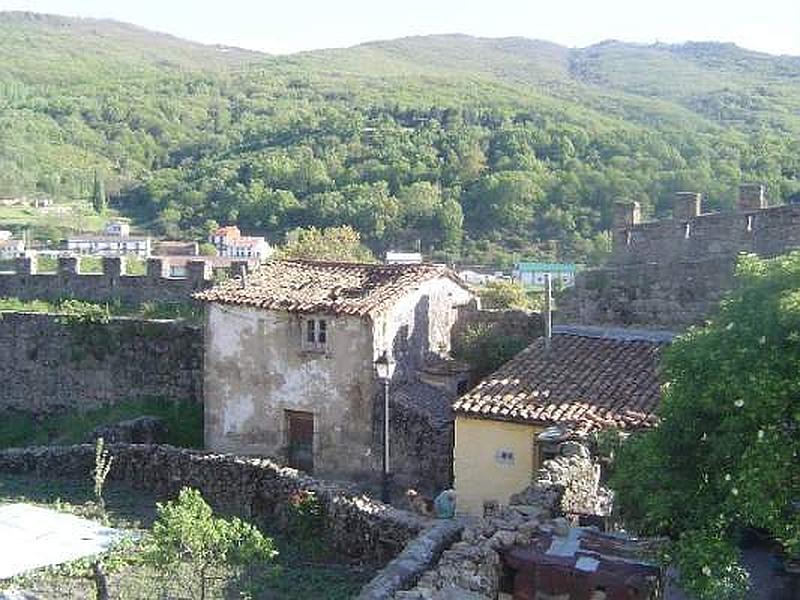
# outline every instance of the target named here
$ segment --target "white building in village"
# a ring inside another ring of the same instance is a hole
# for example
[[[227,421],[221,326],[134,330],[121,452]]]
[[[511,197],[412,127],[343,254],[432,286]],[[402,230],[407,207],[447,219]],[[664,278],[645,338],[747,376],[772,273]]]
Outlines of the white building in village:
[[[66,248],[70,253],[85,255],[115,256],[130,255],[146,258],[151,257],[152,243],[150,237],[142,236],[130,236],[130,227],[128,223],[123,221],[112,221],[107,224],[103,235],[83,235],[70,237],[66,241]]]
[[[242,236],[238,226],[225,226],[217,229],[209,238],[209,242],[213,244],[217,249],[219,256],[223,257],[241,259],[254,259],[260,261],[266,260],[273,254],[274,250],[264,237],[250,236]]]

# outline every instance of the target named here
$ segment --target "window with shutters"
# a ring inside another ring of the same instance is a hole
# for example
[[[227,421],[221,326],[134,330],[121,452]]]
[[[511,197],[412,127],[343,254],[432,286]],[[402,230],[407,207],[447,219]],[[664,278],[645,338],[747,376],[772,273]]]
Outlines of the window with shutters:
[[[327,349],[328,335],[328,330],[327,321],[323,319],[306,319],[304,323],[303,342],[303,349],[310,351],[323,352]]]

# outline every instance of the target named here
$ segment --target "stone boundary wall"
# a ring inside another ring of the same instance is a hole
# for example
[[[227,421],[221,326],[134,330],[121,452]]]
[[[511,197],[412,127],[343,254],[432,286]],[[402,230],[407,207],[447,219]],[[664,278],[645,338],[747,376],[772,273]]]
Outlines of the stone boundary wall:
[[[143,320],[116,318],[107,323],[70,324],[63,321],[64,316],[36,313],[1,313],[0,318],[0,410],[11,410],[41,415],[75,409],[86,410],[115,404],[119,401],[152,397],[203,402],[203,333],[201,328],[178,321]]]
[[[405,404],[395,401],[392,406],[390,421],[390,453],[392,464],[393,479],[392,484],[397,493],[402,494],[410,487],[432,498],[443,490],[453,487],[452,462],[454,438],[454,423],[452,419],[447,420],[433,419],[410,404]]]
[[[430,525],[430,521],[372,500],[340,484],[319,481],[265,459],[221,455],[161,446],[113,444],[107,446],[113,458],[109,477],[152,492],[163,498],[173,498],[183,486],[197,489],[215,509],[226,514],[233,514],[257,522],[283,522],[290,497],[302,490],[314,492],[324,509],[328,537],[338,551],[348,556],[382,564],[396,556],[421,532]],[[83,444],[74,446],[22,448],[0,451],[0,473],[85,479],[88,486],[91,471],[94,465],[94,445]]]
[[[800,205],[784,205],[766,208],[763,199],[754,203],[741,200],[736,212],[700,214],[698,194],[681,193],[677,195],[673,219],[638,223],[638,207],[631,204],[615,207],[617,211],[613,234],[612,264],[637,264],[654,262],[690,261],[721,257],[730,257],[742,252],[754,253],[765,256],[774,256],[800,248]]]
[[[537,536],[543,533],[557,533],[562,536],[571,526],[562,515],[577,508],[602,505],[603,511],[610,508],[605,499],[610,497],[599,485],[599,473],[586,446],[573,440],[558,445],[559,456],[546,461],[534,476],[530,488],[512,497],[512,503],[495,514],[467,521],[459,534],[453,536],[454,543],[442,551],[439,560],[420,576],[412,588],[400,588],[390,597],[397,600],[495,600],[498,596],[502,574],[501,552],[515,545],[527,545]],[[359,600],[373,600],[365,597]]]
[[[96,302],[108,302],[117,300],[123,303],[137,305],[147,301],[170,302],[189,302],[193,293],[204,289],[212,285],[212,273],[209,265],[202,260],[190,261],[187,265],[187,278],[167,277],[167,261],[159,258],[148,259],[146,274],[141,276],[126,275],[124,257],[102,257],[103,273],[80,273],[80,257],[59,257],[57,273],[38,273],[36,258],[17,258],[15,272],[0,272],[0,297],[14,297],[24,300],[40,299],[47,300],[56,300],[67,297]],[[228,271],[232,275],[238,275],[245,267],[245,262],[235,262]]]
[[[627,265],[583,271],[577,274],[575,286],[564,290],[557,299],[558,311],[554,321],[560,324],[639,326],[681,329],[694,324],[701,324],[713,314],[726,293],[734,287],[735,255],[698,261],[666,262]]]

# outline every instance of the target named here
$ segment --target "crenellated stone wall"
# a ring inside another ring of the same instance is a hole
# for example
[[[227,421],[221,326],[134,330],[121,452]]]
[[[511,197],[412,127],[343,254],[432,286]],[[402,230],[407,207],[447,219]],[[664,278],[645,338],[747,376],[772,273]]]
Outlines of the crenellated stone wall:
[[[741,188],[736,212],[701,214],[701,195],[691,192],[676,193],[672,219],[642,223],[639,203],[623,201],[615,206],[613,232],[613,251],[606,267],[577,273],[575,286],[562,292],[557,302],[559,323],[637,326],[649,326],[681,329],[694,324],[700,324],[712,314],[725,294],[734,284],[734,269],[738,255],[747,252],[769,257],[800,249],[800,205],[767,206],[764,187],[758,184],[743,184]]]
[[[193,293],[212,285],[212,273],[209,265],[202,260],[190,261],[187,265],[187,276],[182,278],[167,276],[167,262],[160,258],[149,258],[145,275],[127,275],[124,257],[102,257],[103,273],[81,273],[81,257],[59,257],[57,271],[53,273],[39,273],[36,258],[18,258],[14,272],[0,272],[0,297],[14,297],[24,300],[40,299],[53,300],[70,297],[88,301],[101,302],[119,301],[123,303],[137,305],[147,301],[170,302],[189,302]],[[240,273],[246,263],[234,263],[229,270],[232,275]]]

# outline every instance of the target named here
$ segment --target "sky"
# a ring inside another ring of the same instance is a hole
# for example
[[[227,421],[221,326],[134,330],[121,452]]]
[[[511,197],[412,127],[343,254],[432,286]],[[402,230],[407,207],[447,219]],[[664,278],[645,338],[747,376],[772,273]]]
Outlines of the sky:
[[[222,44],[274,53],[285,53],[312,49],[350,46],[367,41],[439,33],[460,33],[488,37],[520,36],[547,40],[570,46],[583,47],[609,38],[639,43],[699,41],[723,41],[770,53],[800,55],[800,0],[375,0],[0,0],[0,10],[23,10],[74,16],[116,19],[203,43]]]

